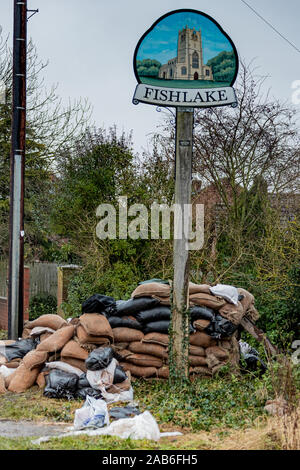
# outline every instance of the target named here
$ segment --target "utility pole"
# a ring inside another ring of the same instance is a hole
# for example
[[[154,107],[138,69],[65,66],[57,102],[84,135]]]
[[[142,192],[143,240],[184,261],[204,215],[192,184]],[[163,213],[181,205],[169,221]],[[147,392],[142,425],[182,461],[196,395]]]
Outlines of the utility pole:
[[[18,1],[14,0],[13,56],[13,83],[12,106],[12,133],[10,167],[10,207],[9,224],[10,240],[9,263],[8,296],[8,335],[9,339],[16,339],[21,335],[23,327],[23,305],[24,249],[24,199],[25,153],[26,121],[26,60],[27,38],[27,0]]]
[[[189,306],[188,298],[189,290],[189,252],[188,247],[189,231],[192,215],[188,210],[191,203],[192,156],[193,142],[193,132],[194,112],[193,108],[184,108],[176,107],[176,158],[175,193],[175,229],[173,259],[174,272],[173,283],[173,297],[172,320],[173,339],[172,344],[173,365],[175,366],[177,379],[188,379],[189,375],[188,366],[188,349],[189,327],[189,319],[187,313]]]

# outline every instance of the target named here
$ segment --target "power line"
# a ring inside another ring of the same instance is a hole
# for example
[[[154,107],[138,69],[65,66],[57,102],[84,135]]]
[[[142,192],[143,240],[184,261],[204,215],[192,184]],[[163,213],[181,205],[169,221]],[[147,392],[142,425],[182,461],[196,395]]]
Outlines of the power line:
[[[290,41],[282,34],[268,21],[261,15],[250,5],[244,0],[240,0],[250,9],[263,21],[273,30],[283,39],[298,52],[300,53],[300,50]]]

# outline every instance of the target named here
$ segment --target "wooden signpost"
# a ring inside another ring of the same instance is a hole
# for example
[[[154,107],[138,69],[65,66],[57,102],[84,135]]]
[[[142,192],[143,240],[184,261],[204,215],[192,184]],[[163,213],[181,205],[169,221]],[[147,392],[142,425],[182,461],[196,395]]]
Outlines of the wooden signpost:
[[[174,271],[172,290],[172,312],[169,347],[170,365],[170,378],[184,380],[189,378],[188,345],[190,321],[189,316],[189,230],[191,213],[187,215],[186,207],[191,204],[191,193],[193,137],[194,108],[203,108],[228,105],[237,106],[235,91],[232,87],[238,72],[238,58],[236,49],[230,38],[213,18],[196,10],[184,9],[170,12],[157,20],[142,37],[138,43],[134,55],[134,70],[138,82],[133,99],[134,104],[142,103],[176,108],[176,147],[175,204],[178,208],[175,217],[173,265]],[[211,44],[211,37],[215,39],[213,48]]]

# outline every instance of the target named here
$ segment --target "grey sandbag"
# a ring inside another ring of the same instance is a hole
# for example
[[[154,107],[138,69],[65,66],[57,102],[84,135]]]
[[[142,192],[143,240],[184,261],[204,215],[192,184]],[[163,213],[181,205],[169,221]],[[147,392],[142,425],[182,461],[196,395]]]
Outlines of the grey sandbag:
[[[75,398],[84,399],[86,399],[87,396],[90,396],[94,398],[98,399],[102,398],[102,394],[100,391],[89,386],[89,387],[82,388],[78,389],[75,393]]]
[[[141,414],[141,412],[137,407],[128,405],[129,406],[119,407],[110,408],[109,413],[110,418],[117,419],[127,418],[135,416]]]
[[[117,311],[117,315],[121,316],[126,315],[134,315],[144,310],[146,310],[152,308],[160,304],[159,300],[151,297],[140,297],[138,298],[134,298],[117,304],[116,307]]]
[[[123,327],[135,329],[140,330],[142,330],[142,326],[139,321],[121,317],[116,316],[112,316],[108,318],[111,328]]]
[[[6,346],[0,346],[0,353],[4,355],[6,358],[8,362],[12,361],[13,359],[20,358],[22,359],[27,353],[36,348],[36,347],[39,343],[39,341],[36,337],[35,339],[31,338],[26,338],[28,339],[22,339],[18,340],[14,343]]]
[[[145,310],[141,312],[136,315],[136,318],[140,323],[145,324],[150,322],[166,320],[170,321],[171,315],[171,309],[166,306],[160,305],[156,307],[148,310]]]
[[[104,369],[109,365],[114,356],[114,352],[112,348],[108,346],[106,347],[100,347],[90,352],[88,357],[85,361],[86,368],[89,370],[94,371]]]
[[[114,384],[122,383],[123,382],[128,378],[124,370],[120,365],[116,366],[114,374],[113,383]]]
[[[203,306],[194,306],[190,308],[190,312],[191,322],[192,322],[199,319],[204,319],[212,321],[215,317],[215,313],[213,309]]]
[[[116,302],[113,297],[107,296],[100,294],[94,294],[82,303],[82,313],[96,313],[103,314],[109,317],[110,316],[116,313]]]
[[[69,399],[74,398],[75,394],[77,390],[78,380],[78,375],[73,373],[66,372],[58,369],[52,369],[49,374],[45,376],[46,386],[43,393],[45,397],[52,398],[65,398]]]

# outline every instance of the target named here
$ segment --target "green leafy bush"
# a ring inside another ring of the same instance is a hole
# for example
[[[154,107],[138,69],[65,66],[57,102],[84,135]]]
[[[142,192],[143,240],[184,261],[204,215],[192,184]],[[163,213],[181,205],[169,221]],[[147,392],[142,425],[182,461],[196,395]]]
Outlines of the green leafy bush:
[[[30,299],[29,310],[29,320],[33,320],[44,314],[57,314],[57,298],[49,294],[38,294]]]

